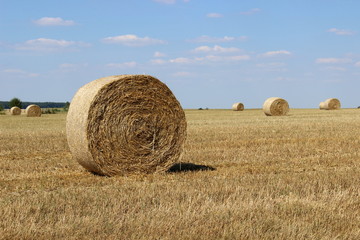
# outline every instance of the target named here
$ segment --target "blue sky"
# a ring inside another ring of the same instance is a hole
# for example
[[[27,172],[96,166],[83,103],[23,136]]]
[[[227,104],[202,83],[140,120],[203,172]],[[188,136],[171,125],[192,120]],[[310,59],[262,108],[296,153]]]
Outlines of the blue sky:
[[[0,0],[0,101],[17,97],[24,101],[70,101],[79,87],[100,77],[124,74],[148,74],[158,78],[169,86],[184,108],[230,108],[234,102],[243,102],[246,108],[260,108],[268,97],[283,97],[294,108],[317,108],[320,102],[331,97],[339,98],[343,107],[360,107],[360,19],[359,15],[360,1],[356,0],[178,0],[32,0]]]

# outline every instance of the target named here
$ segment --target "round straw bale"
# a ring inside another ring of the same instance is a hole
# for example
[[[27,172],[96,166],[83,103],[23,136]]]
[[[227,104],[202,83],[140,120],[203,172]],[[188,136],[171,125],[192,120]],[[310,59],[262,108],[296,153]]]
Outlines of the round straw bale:
[[[286,115],[289,111],[289,106],[287,101],[281,98],[275,97],[271,97],[266,100],[263,105],[263,109],[264,113],[268,116],[279,116]]]
[[[41,115],[41,109],[38,105],[32,104],[33,105],[29,105],[26,109],[25,111],[27,116],[28,117],[40,117]]]
[[[232,110],[237,111],[243,111],[244,109],[244,105],[241,103],[234,103],[232,106]]]
[[[180,104],[168,87],[158,79],[148,75],[118,75],[98,79],[85,85],[78,90],[71,102],[66,121],[67,140],[73,157],[86,169],[97,174],[109,176],[118,175],[124,175],[130,173],[152,173],[166,170],[173,164],[178,161],[186,138],[186,123],[185,114]]]
[[[21,109],[19,107],[15,106],[10,109],[10,114],[13,115],[20,115],[21,113]]]
[[[330,98],[326,100],[325,99],[324,105],[324,109],[329,110],[337,110],[341,108],[341,105],[339,100],[335,98]]]

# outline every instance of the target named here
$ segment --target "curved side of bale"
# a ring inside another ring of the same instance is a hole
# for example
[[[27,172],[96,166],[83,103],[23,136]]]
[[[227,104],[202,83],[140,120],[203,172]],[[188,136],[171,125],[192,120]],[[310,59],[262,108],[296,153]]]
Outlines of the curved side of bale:
[[[330,98],[326,100],[325,101],[325,109],[330,110],[337,110],[341,108],[341,104],[339,100],[335,98]]]
[[[326,110],[326,106],[325,102],[320,102],[319,107],[320,110]]]
[[[289,106],[287,101],[281,98],[277,97],[271,97],[266,100],[263,105],[263,110],[266,116],[281,116],[286,115],[289,111]]]
[[[41,115],[41,109],[38,105],[32,104],[33,105],[29,105],[26,109],[25,111],[27,116],[28,117],[40,117]]]
[[[244,110],[244,106],[243,103],[234,103],[232,106],[232,110],[237,111],[243,111]]]
[[[20,115],[21,113],[21,109],[18,107],[15,106],[10,109],[10,114],[13,115]]]
[[[156,78],[146,75],[120,75],[98,79],[87,84],[78,90],[71,102],[67,117],[66,128],[68,143],[73,156],[85,169],[98,174],[110,176],[117,175],[124,175],[128,173],[149,173],[167,170],[173,164],[179,160],[186,137],[186,123],[185,114],[180,104],[167,86]]]

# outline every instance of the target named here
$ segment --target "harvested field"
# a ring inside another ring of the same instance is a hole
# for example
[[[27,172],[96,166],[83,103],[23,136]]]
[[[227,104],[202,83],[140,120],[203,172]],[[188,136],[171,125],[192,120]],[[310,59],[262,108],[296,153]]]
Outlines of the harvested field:
[[[292,109],[288,116],[266,117],[261,109],[248,109],[240,115],[230,110],[185,111],[188,124],[188,134],[181,162],[210,166],[217,169],[213,171],[181,171],[163,174],[135,174],[126,176],[104,177],[91,174],[72,159],[66,140],[65,125],[66,114],[44,115],[40,118],[28,118],[24,115],[15,118],[9,115],[0,116],[0,225],[0,239],[241,239],[360,239],[360,233],[360,116],[357,109],[341,109],[337,111],[321,111],[317,109]]]

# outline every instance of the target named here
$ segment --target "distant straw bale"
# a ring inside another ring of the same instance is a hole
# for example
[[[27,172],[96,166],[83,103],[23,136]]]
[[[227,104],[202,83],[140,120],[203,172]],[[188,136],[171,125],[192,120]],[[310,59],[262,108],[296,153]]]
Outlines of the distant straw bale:
[[[326,108],[325,102],[320,102],[319,107],[320,110],[325,110]]]
[[[286,115],[289,111],[289,106],[287,101],[281,98],[277,97],[271,97],[266,100],[263,105],[263,109],[264,113],[268,116],[281,116]]]
[[[232,110],[237,111],[243,111],[244,110],[244,106],[243,103],[234,103],[232,106]]]
[[[11,108],[10,111],[10,115],[20,115],[21,113],[21,109],[19,107],[15,106]]]
[[[186,137],[186,123],[185,114],[180,104],[168,87],[158,79],[148,75],[118,75],[98,79],[85,85],[78,90],[71,102],[67,117],[66,128],[68,143],[73,157],[86,169],[97,174],[109,176],[118,175],[125,175],[131,173],[144,173],[163,172],[179,160]]]
[[[25,111],[27,116],[28,117],[40,117],[41,115],[41,109],[38,105],[32,104],[33,105],[29,105],[26,109]]]
[[[326,100],[325,99],[323,109],[330,110],[337,110],[341,108],[341,104],[339,100],[335,98],[330,98]]]

